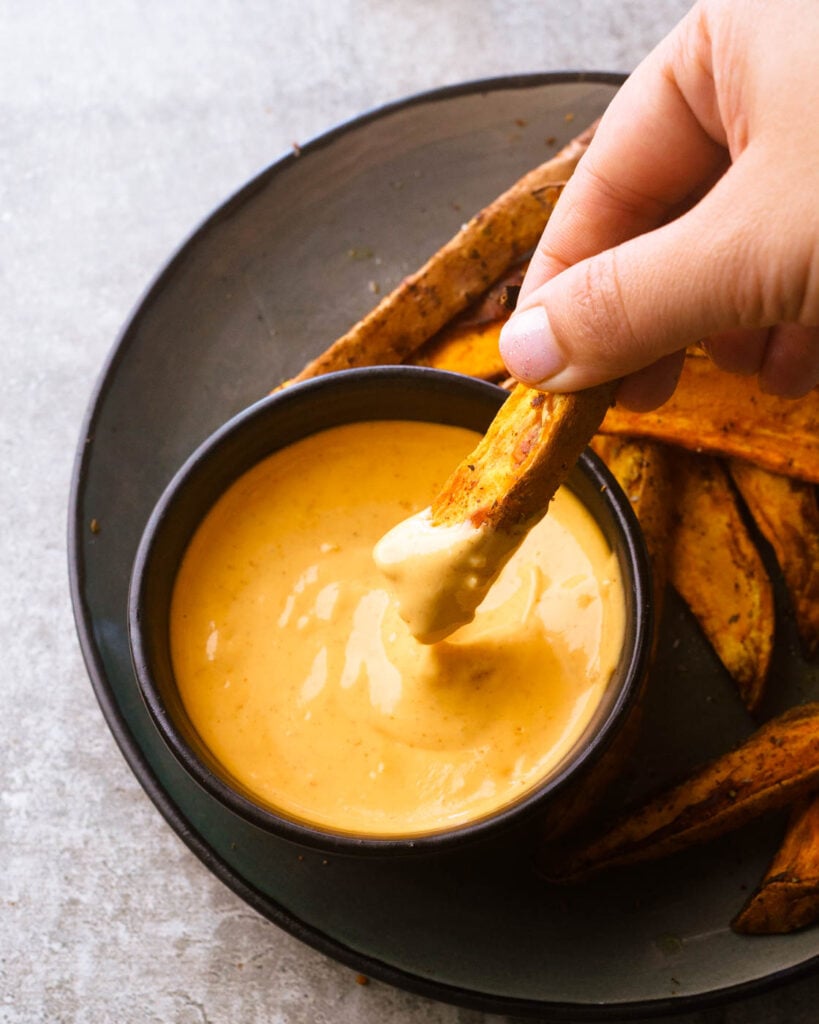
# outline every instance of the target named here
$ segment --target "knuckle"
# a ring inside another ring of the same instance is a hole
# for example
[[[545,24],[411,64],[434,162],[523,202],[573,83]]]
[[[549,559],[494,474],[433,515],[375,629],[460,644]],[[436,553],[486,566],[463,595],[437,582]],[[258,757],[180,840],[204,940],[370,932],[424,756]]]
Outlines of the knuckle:
[[[637,342],[628,313],[627,302],[618,269],[616,250],[609,250],[584,263],[579,291],[576,296],[573,315],[576,319],[575,327],[579,335],[587,338],[594,352],[616,368],[629,369],[631,361],[626,358],[626,353],[633,350]]]
[[[733,261],[725,261],[733,270],[732,286],[740,321],[745,325],[754,326],[790,322],[808,326],[819,325],[819,216],[806,217],[799,220],[784,218],[779,230],[761,235],[755,225],[749,225],[735,242]]]

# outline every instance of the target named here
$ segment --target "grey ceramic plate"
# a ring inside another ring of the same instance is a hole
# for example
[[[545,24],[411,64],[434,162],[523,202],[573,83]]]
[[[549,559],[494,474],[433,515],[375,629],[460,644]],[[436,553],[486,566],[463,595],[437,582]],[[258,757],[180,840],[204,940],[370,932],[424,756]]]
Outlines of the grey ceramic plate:
[[[214,213],[163,270],[126,326],[104,370],[79,445],[72,498],[70,549],[73,600],[82,647],[99,702],[128,762],[164,816],[208,867],[256,909],[310,944],[371,976],[430,996],[492,1011],[586,1020],[653,1015],[743,993],[804,968],[819,956],[819,929],[784,938],[748,940],[734,936],[727,927],[776,845],[779,822],[769,822],[698,851],[567,891],[555,890],[536,879],[527,850],[474,851],[428,861],[357,862],[308,854],[234,817],[197,788],[164,747],[140,699],[128,654],[125,597],[136,545],[151,508],[177,467],[211,431],[303,364],[374,304],[373,282],[384,292],[454,233],[464,219],[602,112],[618,86],[617,76],[574,74],[487,81],[414,98],[348,124],[272,166]],[[624,788],[632,794],[655,785],[731,744],[752,728],[730,685],[680,606],[669,600],[647,714],[648,728]],[[819,679],[797,656],[785,621],[775,666],[777,707],[819,692]]]

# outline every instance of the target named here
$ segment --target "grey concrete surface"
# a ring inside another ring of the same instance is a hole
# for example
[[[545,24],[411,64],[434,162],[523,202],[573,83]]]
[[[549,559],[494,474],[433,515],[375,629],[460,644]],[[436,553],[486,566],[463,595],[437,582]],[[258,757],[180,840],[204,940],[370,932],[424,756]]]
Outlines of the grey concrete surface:
[[[421,999],[379,984],[357,985],[354,973],[304,946],[255,914],[211,875],[173,834],[131,774],[111,737],[92,693],[77,645],[66,580],[66,514],[72,461],[86,402],[120,325],[159,265],[215,204],[292,145],[366,109],[419,90],[487,75],[566,68],[630,69],[686,10],[683,0],[209,0],[1,0],[0,5],[0,503],[0,634],[4,652],[0,734],[0,1022],[138,1022],[364,1022],[470,1024],[498,1019]],[[815,1021],[819,982],[814,977],[752,1000],[681,1018],[685,1024]]]

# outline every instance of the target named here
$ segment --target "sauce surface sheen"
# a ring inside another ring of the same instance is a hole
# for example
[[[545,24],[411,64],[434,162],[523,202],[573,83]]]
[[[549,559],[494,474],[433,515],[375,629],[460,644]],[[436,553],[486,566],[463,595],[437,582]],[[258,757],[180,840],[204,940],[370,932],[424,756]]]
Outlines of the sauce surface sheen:
[[[207,514],[186,552],[175,584],[170,623],[173,664],[183,702],[200,736],[223,766],[261,801],[309,823],[369,836],[419,835],[479,818],[526,793],[567,753],[590,720],[617,662],[623,638],[624,604],[617,563],[593,519],[571,492],[563,489],[497,580],[473,621],[439,644],[421,645],[411,635],[372,557],[373,546],[394,524],[427,506],[457,462],[475,446],[477,434],[457,427],[392,421],[346,425],[317,434],[269,456],[234,483]]]

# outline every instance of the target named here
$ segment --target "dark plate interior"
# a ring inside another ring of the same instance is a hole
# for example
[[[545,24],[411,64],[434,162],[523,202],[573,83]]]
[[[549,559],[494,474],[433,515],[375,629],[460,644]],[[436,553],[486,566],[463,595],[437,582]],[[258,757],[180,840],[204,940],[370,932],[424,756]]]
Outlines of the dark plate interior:
[[[591,1019],[646,1015],[686,1008],[764,985],[804,968],[819,956],[819,930],[773,939],[741,939],[727,927],[776,845],[779,822],[767,822],[698,851],[562,892],[537,881],[526,850],[467,851],[431,861],[367,863],[306,853],[225,811],[190,779],[165,747],[141,700],[131,666],[127,636],[127,587],[137,543],[153,506],[175,470],[210,432],[297,369],[373,304],[376,285],[384,293],[456,231],[462,221],[603,111],[617,87],[617,76],[579,74],[490,81],[442,91],[392,106],[331,133],[271,167],[220,208],[178,252],[150,289],[125,328],[101,377],[79,445],[69,521],[72,593],[82,649],[103,711],[131,767],[169,822],[205,863],[252,906],[310,944],[372,976],[432,996],[495,1011]],[[643,791],[730,745],[753,728],[731,686],[682,608],[670,597],[647,708],[647,730],[619,797]],[[770,710],[819,694],[818,673],[799,660],[790,624],[783,619]]]

